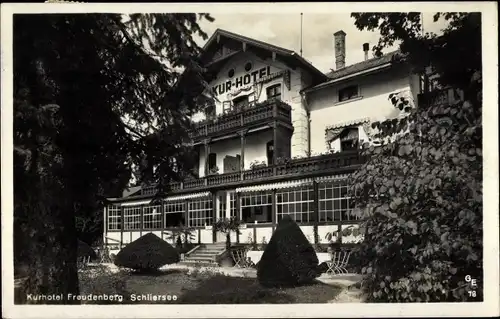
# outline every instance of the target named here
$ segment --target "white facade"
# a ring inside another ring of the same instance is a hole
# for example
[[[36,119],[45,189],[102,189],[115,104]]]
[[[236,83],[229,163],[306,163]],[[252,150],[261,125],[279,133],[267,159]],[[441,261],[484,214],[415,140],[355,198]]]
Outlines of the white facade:
[[[363,121],[374,122],[397,117],[401,112],[392,105],[388,98],[390,93],[409,92],[416,98],[418,87],[418,76],[412,76],[406,68],[400,66],[372,74],[353,78],[310,92],[307,97],[311,120],[311,154],[325,153],[329,151],[325,137],[325,130],[331,126],[353,123],[357,121]],[[339,102],[339,90],[351,86],[358,86],[358,96],[349,100]],[[360,140],[368,138],[362,126],[358,126],[360,133]],[[339,151],[339,145],[337,140],[331,147],[331,151]]]
[[[308,239],[321,244],[329,243],[325,236],[338,228],[357,227],[357,218],[348,215],[350,199],[347,195],[347,173],[331,172],[339,165],[337,161],[327,162],[336,156],[313,157],[320,154],[346,151],[353,138],[347,133],[354,132],[357,141],[369,141],[371,122],[398,117],[401,113],[389,101],[389,93],[403,93],[417,104],[416,98],[420,88],[419,79],[403,64],[392,63],[390,59],[363,62],[355,67],[345,66],[330,80],[297,55],[261,43],[253,44],[261,50],[259,54],[251,48],[251,39],[225,35],[242,42],[242,50],[224,50],[224,42],[211,44],[230,54],[216,56],[212,61],[219,63],[217,71],[209,85],[217,99],[214,112],[219,119],[239,97],[249,96],[248,101],[259,103],[268,100],[267,89],[280,85],[280,100],[290,106],[291,125],[279,133],[275,114],[248,130],[238,124],[226,132],[223,128],[210,138],[205,134],[197,144],[199,155],[198,172],[200,179],[183,183],[182,198],[166,197],[163,208],[155,210],[149,204],[130,197],[119,200],[112,210],[107,210],[105,237],[126,244],[149,232],[153,232],[162,238],[173,243],[168,233],[181,223],[196,229],[193,241],[201,243],[224,242],[224,236],[214,231],[212,226],[218,218],[234,217],[242,222],[239,236],[231,234],[231,241],[262,243],[269,241],[281,217],[289,215],[297,222]],[[205,177],[206,172],[212,175],[205,167],[211,157],[220,174],[224,174],[224,159],[228,156],[236,158],[231,165],[243,157],[243,163],[227,171],[250,170],[253,162],[269,163],[268,144],[273,140],[285,144],[291,158],[314,157],[294,162],[297,166],[281,165],[258,169],[253,178],[242,178],[247,173]],[[339,239],[347,244],[359,241],[359,236],[341,235]],[[346,152],[342,156],[351,156],[344,165],[357,165],[358,155]],[[205,115],[201,112],[192,119],[197,122],[205,121]],[[290,125],[288,114],[284,122],[284,126]],[[274,126],[266,126],[267,120],[274,121]],[[206,150],[215,156],[207,157]]]
[[[276,59],[271,58],[263,60],[250,52],[242,52],[228,60],[218,73],[216,78],[208,84],[216,94],[215,111],[217,115],[223,114],[223,104],[246,95],[254,96],[256,103],[267,101],[267,89],[276,85],[281,85],[281,100],[291,106],[292,123],[294,130],[291,140],[291,157],[304,156],[308,149],[308,120],[306,108],[302,100],[300,91],[310,85],[307,74],[299,68],[293,69]],[[272,132],[268,131],[249,134],[246,139],[244,166],[247,170],[251,162],[258,161],[267,161],[266,154],[266,143],[273,139]],[[226,155],[241,155],[240,138],[212,140],[210,151],[217,154],[217,165],[222,173],[223,159]],[[200,177],[204,175],[205,155],[202,147],[200,151],[199,167]],[[277,77],[260,85],[253,85],[257,80],[271,76]],[[194,122],[205,120],[205,115],[201,112],[193,117]],[[289,88],[286,82],[283,72],[289,72]],[[251,63],[252,67],[248,72],[244,70],[246,63]],[[229,77],[228,72],[234,69],[234,75]]]

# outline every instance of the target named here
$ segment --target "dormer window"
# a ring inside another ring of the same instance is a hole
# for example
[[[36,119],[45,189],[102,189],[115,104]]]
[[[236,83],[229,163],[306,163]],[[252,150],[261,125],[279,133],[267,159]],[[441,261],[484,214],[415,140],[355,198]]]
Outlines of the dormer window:
[[[277,84],[271,86],[266,89],[267,95],[267,99],[274,99],[281,100],[281,84]]]
[[[338,101],[341,102],[356,98],[357,97],[359,96],[359,87],[356,85],[352,85],[339,90],[339,92]]]

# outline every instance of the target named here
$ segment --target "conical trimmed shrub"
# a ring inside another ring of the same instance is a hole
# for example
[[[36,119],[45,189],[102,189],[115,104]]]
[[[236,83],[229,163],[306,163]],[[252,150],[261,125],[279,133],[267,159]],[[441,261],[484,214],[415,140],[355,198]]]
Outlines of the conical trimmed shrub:
[[[259,283],[266,287],[277,287],[296,286],[312,282],[316,277],[316,271],[318,264],[318,259],[314,249],[307,239],[298,225],[289,216],[285,216],[278,225],[265,250],[258,264],[257,275]]]
[[[114,263],[118,266],[142,271],[155,270],[165,265],[179,262],[180,258],[179,254],[175,248],[168,243],[152,233],[148,233],[129,244],[120,251],[116,256]]]

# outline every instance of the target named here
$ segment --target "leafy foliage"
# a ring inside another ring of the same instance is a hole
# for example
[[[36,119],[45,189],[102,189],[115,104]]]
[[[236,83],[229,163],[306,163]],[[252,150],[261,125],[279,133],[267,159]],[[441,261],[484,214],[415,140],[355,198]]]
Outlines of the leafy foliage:
[[[240,230],[239,229],[241,222],[241,221],[233,217],[229,218],[224,218],[218,219],[215,223],[213,227],[214,227],[215,231],[221,232],[226,234],[226,247],[230,249],[231,243],[230,236],[231,232],[236,232],[234,233],[240,234]]]
[[[90,260],[95,260],[97,257],[97,255],[95,251],[86,243],[80,240],[78,240],[78,256],[81,257],[89,257],[92,259]]]
[[[171,179],[178,179],[181,172],[188,171],[192,163],[191,148],[185,144],[190,127],[189,116],[197,111],[200,94],[206,84],[203,79],[203,70],[197,59],[201,49],[194,43],[194,35],[206,37],[197,24],[198,19],[213,19],[207,14],[136,14],[126,17],[115,14],[44,14],[44,15],[14,15],[14,185],[15,251],[16,265],[24,263],[29,265],[28,293],[38,294],[78,293],[76,222],[80,231],[92,233],[86,241],[93,242],[101,230],[95,223],[99,222],[105,197],[119,197],[131,176],[131,164],[145,161],[153,174],[141,176],[157,181],[161,196]]]
[[[478,296],[471,298],[467,293],[466,274],[482,281],[482,89],[480,56],[481,50],[480,16],[476,14],[445,14],[451,24],[440,37],[418,35],[419,18],[413,14],[355,14],[357,28],[370,30],[379,29],[381,34],[379,48],[392,43],[396,39],[402,41],[401,47],[416,70],[422,70],[430,64],[441,76],[439,80],[448,89],[430,94],[446,94],[444,99],[432,99],[427,103],[419,103],[418,107],[406,109],[406,117],[374,123],[374,138],[382,142],[379,147],[365,143],[363,153],[369,160],[352,177],[350,193],[356,205],[355,213],[364,220],[361,228],[366,236],[358,254],[364,276],[363,286],[369,300],[379,302],[421,302],[481,300],[483,292],[476,288]],[[394,95],[389,97],[394,106],[404,109],[406,104]]]
[[[298,225],[287,214],[279,223],[269,242],[266,247],[262,256],[258,264],[257,276],[260,284],[267,287],[296,286],[311,283],[316,276],[316,269],[318,265],[318,259],[315,250],[307,239]]]
[[[185,226],[181,224],[181,226],[173,229],[170,231],[170,235],[167,237],[169,240],[176,241],[177,245],[180,237],[181,239],[181,246],[185,246],[191,243],[194,239],[194,233],[195,229],[192,227]],[[183,238],[183,243],[182,241]]]
[[[143,271],[147,271],[156,270],[165,265],[179,262],[180,258],[178,251],[168,243],[152,233],[148,233],[129,244],[118,253],[114,262],[117,266]]]

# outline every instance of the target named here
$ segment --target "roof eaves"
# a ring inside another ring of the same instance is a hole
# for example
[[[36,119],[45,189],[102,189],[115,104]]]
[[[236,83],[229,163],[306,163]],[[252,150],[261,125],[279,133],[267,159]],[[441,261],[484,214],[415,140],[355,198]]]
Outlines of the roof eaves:
[[[266,49],[270,50],[283,55],[292,57],[301,63],[307,68],[314,73],[319,78],[323,80],[327,79],[326,75],[305,59],[292,50],[277,46],[258,40],[254,39],[225,30],[217,28],[205,45],[203,49],[205,51],[208,47],[212,41],[213,42],[217,35],[221,35],[242,41],[247,42],[250,44]]]
[[[318,89],[332,85],[350,78],[357,76],[365,75],[379,70],[387,68],[392,66],[391,62],[387,63],[370,68],[365,69],[360,71],[349,74],[347,74],[341,77],[332,79],[314,86],[309,87],[302,90],[301,89],[301,93],[308,93],[314,91]]]

